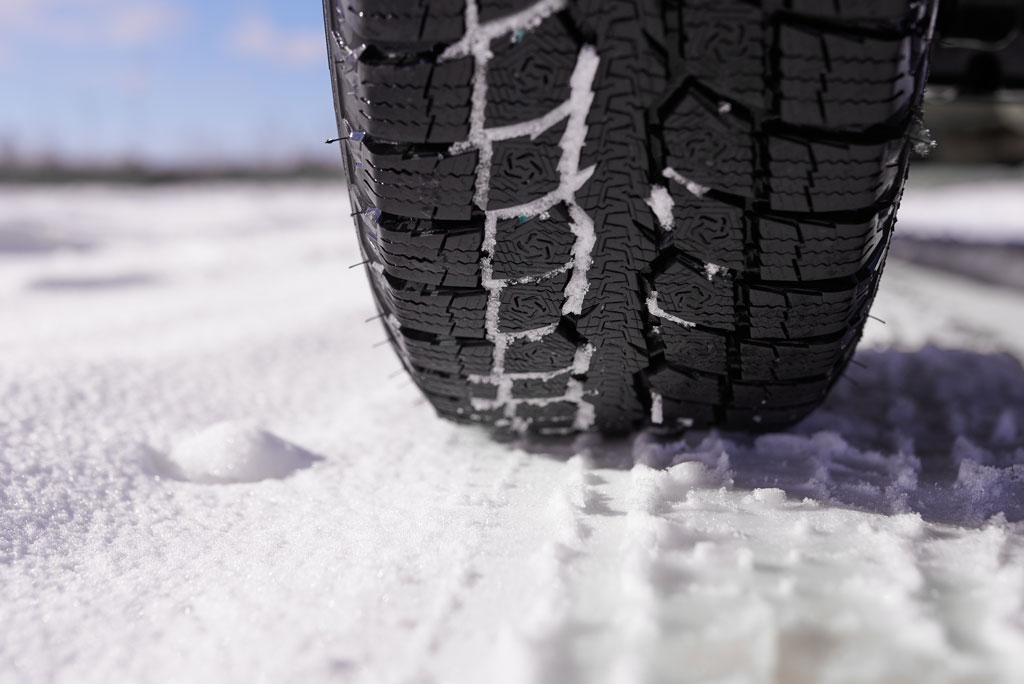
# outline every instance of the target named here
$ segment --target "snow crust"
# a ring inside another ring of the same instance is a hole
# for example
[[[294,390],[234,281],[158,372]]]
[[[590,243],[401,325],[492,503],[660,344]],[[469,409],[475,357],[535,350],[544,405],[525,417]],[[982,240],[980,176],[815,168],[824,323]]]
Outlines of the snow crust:
[[[872,319],[855,362],[821,410],[787,432],[758,435],[660,429],[623,439],[496,443],[477,430],[439,422],[401,373],[377,320],[364,274],[345,267],[362,259],[354,236],[338,222],[349,213],[344,189],[332,184],[0,188],[0,628],[0,681],[118,682],[609,682],[1019,682],[1024,680],[1024,352],[1020,292],[890,260]],[[567,374],[583,373],[598,356],[583,345]],[[209,476],[226,463],[240,465],[247,478]],[[41,279],[57,279],[96,286],[36,287]],[[170,476],[167,463],[193,474]]]

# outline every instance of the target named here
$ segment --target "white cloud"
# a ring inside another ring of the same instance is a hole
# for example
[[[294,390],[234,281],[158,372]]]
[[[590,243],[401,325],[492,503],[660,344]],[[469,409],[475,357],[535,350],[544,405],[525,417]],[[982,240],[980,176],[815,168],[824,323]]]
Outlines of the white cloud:
[[[31,38],[35,41],[71,45],[102,45],[114,47],[134,47],[153,43],[177,34],[186,24],[187,15],[184,9],[166,0],[0,0],[0,39]]]
[[[134,3],[113,8],[108,17],[106,33],[111,43],[126,46],[132,46],[151,42],[174,34],[183,26],[185,19],[184,12],[179,8],[158,2],[149,2],[144,4]]]
[[[18,26],[23,24],[27,18],[32,17],[38,10],[38,8],[41,3],[36,0],[3,0],[0,4],[0,26]]]
[[[326,62],[323,34],[318,31],[287,32],[272,23],[270,19],[263,15],[248,15],[230,36],[230,46],[238,54],[265,59],[292,66],[302,67]]]

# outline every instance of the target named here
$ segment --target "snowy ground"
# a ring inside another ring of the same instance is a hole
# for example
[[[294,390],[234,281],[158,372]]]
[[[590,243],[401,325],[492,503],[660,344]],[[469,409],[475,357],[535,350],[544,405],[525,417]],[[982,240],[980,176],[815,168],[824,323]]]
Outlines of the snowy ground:
[[[673,442],[647,434],[612,444],[588,436],[574,442],[499,445],[480,432],[439,422],[402,375],[377,323],[360,268],[343,189],[334,185],[216,185],[145,188],[0,187],[0,682],[574,682],[1024,682],[1024,291],[892,260],[874,314],[856,364],[820,411],[789,433],[763,436],[692,434]],[[977,211],[974,186],[908,192],[901,231],[922,236],[970,221],[973,239],[983,239],[989,217],[1005,242],[1024,234],[1024,183]]]

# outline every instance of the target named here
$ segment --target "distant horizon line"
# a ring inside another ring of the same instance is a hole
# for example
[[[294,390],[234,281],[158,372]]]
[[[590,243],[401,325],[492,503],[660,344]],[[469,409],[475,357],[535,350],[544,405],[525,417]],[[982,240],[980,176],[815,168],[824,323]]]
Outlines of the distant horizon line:
[[[66,160],[38,160],[12,163],[13,160],[0,160],[0,183],[108,182],[143,183],[176,182],[194,180],[246,180],[304,178],[343,178],[341,160],[332,163],[319,158],[298,158],[290,160],[275,160],[263,162],[247,161],[199,161],[172,163],[157,163],[141,160],[123,160],[116,162],[81,162]]]

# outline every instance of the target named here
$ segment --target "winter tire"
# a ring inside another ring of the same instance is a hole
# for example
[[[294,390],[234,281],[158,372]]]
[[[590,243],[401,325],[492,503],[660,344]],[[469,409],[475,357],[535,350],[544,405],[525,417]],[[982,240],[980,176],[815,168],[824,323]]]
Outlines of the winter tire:
[[[918,0],[325,0],[325,17],[344,161],[358,234],[379,311],[389,336],[410,375],[442,417],[518,432],[629,431],[645,424],[765,429],[793,424],[820,404],[851,358],[877,288],[908,166],[910,138],[923,90],[936,4]]]

